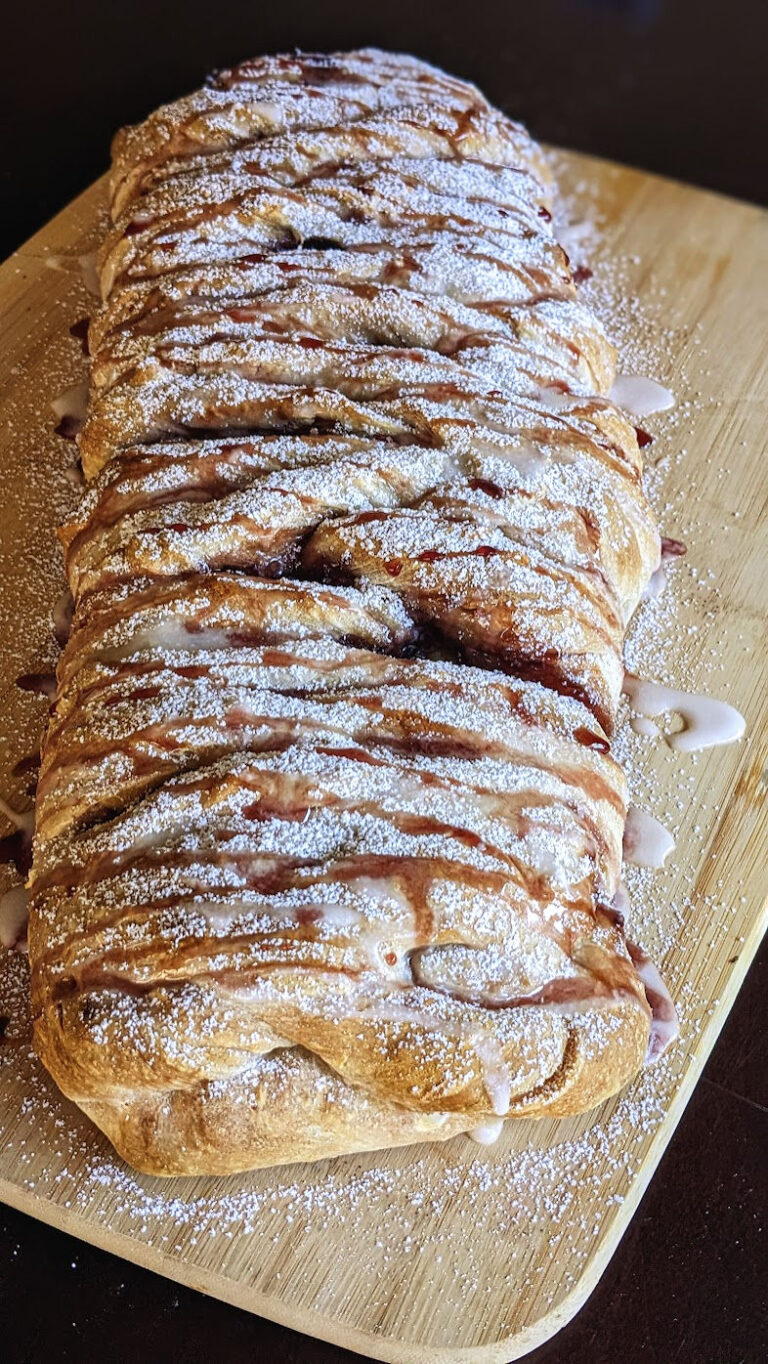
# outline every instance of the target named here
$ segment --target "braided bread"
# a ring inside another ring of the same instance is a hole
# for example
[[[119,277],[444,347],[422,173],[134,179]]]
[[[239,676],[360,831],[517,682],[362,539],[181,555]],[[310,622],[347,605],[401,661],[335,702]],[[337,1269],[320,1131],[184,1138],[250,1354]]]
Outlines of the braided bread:
[[[30,935],[36,1046],[51,1074],[137,1168],[160,1174],[230,1171],[475,1132],[481,1140],[505,1117],[579,1113],[619,1089],[644,1062],[653,1014],[616,906],[627,790],[609,745],[621,683],[623,631],[660,556],[635,430],[608,399],[615,354],[596,319],[578,302],[567,258],[552,235],[550,175],[538,146],[471,87],[410,58],[365,51],[345,55],[262,58],[215,75],[206,87],[115,138],[110,228],[98,261],[104,301],[90,325],[91,393],[79,447],[89,488],[61,535],[75,611],[43,750],[36,819]]]

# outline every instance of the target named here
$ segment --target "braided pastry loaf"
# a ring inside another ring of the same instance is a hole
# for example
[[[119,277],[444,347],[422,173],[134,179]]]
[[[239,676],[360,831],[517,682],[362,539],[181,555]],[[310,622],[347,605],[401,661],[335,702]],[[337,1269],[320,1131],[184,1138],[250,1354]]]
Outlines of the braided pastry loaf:
[[[595,318],[577,302],[567,258],[552,236],[549,175],[537,145],[468,86],[409,58],[365,50],[347,55],[267,58],[245,63],[116,137],[111,190],[113,225],[99,256],[104,303],[91,325],[92,384],[80,451],[89,488],[62,537],[75,611],[44,748],[38,797],[30,940],[37,1049],[53,1076],[135,1166],[157,1174],[223,1172],[486,1130],[505,1115],[576,1114],[616,1091],[644,1062],[652,1014],[613,902],[617,892],[626,804],[624,779],[608,748],[621,683],[623,631],[659,558],[658,534],[643,493],[636,432],[608,400],[615,355]]]

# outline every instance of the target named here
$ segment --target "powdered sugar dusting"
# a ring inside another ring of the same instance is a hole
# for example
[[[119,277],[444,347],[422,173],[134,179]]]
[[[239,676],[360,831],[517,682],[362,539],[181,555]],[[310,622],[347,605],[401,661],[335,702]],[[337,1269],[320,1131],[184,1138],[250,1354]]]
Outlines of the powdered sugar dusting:
[[[4,1139],[5,1156],[24,1187],[106,1227],[122,1216],[135,1236],[165,1255],[205,1265],[212,1243],[253,1239],[252,1282],[265,1289],[281,1274],[299,1285],[322,1256],[324,1232],[342,1226],[367,1281],[361,1286],[375,1311],[392,1301],[391,1279],[382,1273],[408,1256],[429,1258],[442,1287],[460,1301],[482,1294],[490,1279],[508,1282],[518,1301],[535,1296],[541,1265],[533,1267],[530,1228],[547,1227],[551,1255],[568,1239],[570,1267],[549,1297],[561,1298],[576,1282],[592,1249],[576,1230],[599,1245],[660,1131],[693,1044],[710,1010],[684,981],[685,946],[702,933],[735,938],[735,905],[721,903],[716,890],[694,893],[693,877],[718,808],[692,800],[697,759],[657,750],[653,768],[648,761],[648,740],[623,723],[614,750],[627,771],[632,799],[663,818],[692,853],[691,868],[625,869],[631,895],[630,933],[657,959],[663,960],[684,1021],[681,1046],[594,1116],[557,1123],[509,1125],[488,1154],[460,1138],[448,1146],[364,1156],[304,1169],[169,1186],[128,1172],[86,1121],[60,1098],[30,1050],[26,961],[4,954],[0,960],[0,1016],[6,1019],[0,1057],[6,1092],[18,1095]],[[717,648],[708,635],[716,612],[711,572],[694,553],[673,565],[664,598],[642,605],[630,632],[628,656],[633,669],[684,685],[686,669],[704,656],[718,691],[724,691]],[[633,262],[608,261],[598,252],[599,226],[589,214],[590,184],[575,193],[585,228],[569,241],[574,263],[590,260],[595,275],[581,286],[621,345],[623,366],[666,378],[675,338],[671,304],[650,279],[640,304],[624,284]],[[668,500],[666,477],[685,456],[677,438],[693,400],[677,381],[681,401],[671,419],[655,422],[648,481],[666,531],[700,546],[706,538],[692,499],[679,490]],[[63,470],[72,454],[47,434],[45,404],[79,376],[77,362],[67,351],[66,364],[52,362],[52,391],[41,396],[39,428],[22,423],[27,447],[37,450],[39,474],[19,493],[24,511],[34,521],[52,493],[60,515],[73,501]],[[43,622],[60,587],[57,559],[39,532],[42,553],[32,570],[33,589],[23,608],[33,631],[18,641],[16,609],[8,614],[5,635],[23,667],[51,662],[55,654]],[[42,706],[25,697],[25,736],[40,729]],[[677,610],[688,623],[682,639],[670,647],[669,614]],[[444,1219],[457,1202],[473,1209],[464,1226]],[[289,1270],[279,1252],[288,1235],[299,1242]],[[474,1226],[481,1217],[496,1239],[486,1236],[477,1252]],[[686,890],[675,898],[669,891],[679,876]],[[391,1311],[407,1314],[407,1301],[397,1299]],[[20,756],[14,733],[8,766]],[[67,303],[67,326],[81,309]],[[5,790],[17,795],[19,782],[9,778]],[[41,1142],[45,1142],[45,1167],[38,1168]],[[7,561],[17,573],[12,546]]]

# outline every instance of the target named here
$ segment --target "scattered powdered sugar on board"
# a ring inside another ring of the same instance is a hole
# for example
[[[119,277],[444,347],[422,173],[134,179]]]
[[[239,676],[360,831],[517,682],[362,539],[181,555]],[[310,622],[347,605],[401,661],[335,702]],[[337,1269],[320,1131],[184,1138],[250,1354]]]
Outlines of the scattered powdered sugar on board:
[[[0,954],[0,1087],[24,1095],[3,1136],[5,1151],[28,1188],[103,1226],[126,1217],[133,1235],[168,1256],[204,1261],[209,1244],[254,1236],[253,1282],[266,1290],[282,1275],[298,1285],[323,1263],[325,1232],[343,1226],[372,1305],[388,1303],[392,1289],[384,1271],[410,1253],[433,1264],[435,1292],[459,1296],[488,1292],[489,1282],[509,1282],[517,1296],[536,1287],[542,1223],[553,1258],[561,1242],[568,1243],[567,1292],[625,1196],[667,1111],[695,1038],[706,1020],[701,1002],[679,972],[668,981],[681,1015],[681,1042],[616,1100],[576,1120],[508,1125],[496,1146],[482,1149],[464,1138],[430,1148],[417,1147],[229,1178],[165,1183],[128,1171],[85,1117],[60,1096],[31,1051],[27,959],[4,952]],[[62,332],[50,351],[49,383],[39,394],[39,420],[30,424],[27,397],[8,403],[12,439],[24,443],[26,477],[12,490],[18,519],[36,525],[35,554],[25,552],[21,600],[6,592],[0,612],[5,647],[17,672],[48,669],[56,652],[48,617],[63,583],[54,528],[77,498],[69,475],[75,448],[52,434],[50,404],[61,391],[82,380],[83,362],[67,330],[92,306],[77,273],[58,267],[50,279],[66,278],[69,292],[59,299]],[[662,871],[626,867],[632,909],[627,929],[659,963],[688,924],[691,905],[687,890],[676,901],[670,892],[677,881],[690,889],[718,806],[693,801],[698,755],[677,755],[658,743],[650,765],[651,742],[621,723],[613,751],[627,772],[632,803],[655,814],[688,851],[690,870],[671,861]],[[581,182],[564,197],[561,213],[572,264],[582,269],[581,297],[597,310],[620,349],[620,368],[664,380],[676,349],[675,301],[649,275],[640,300],[630,285],[638,262],[600,253],[601,225],[594,185]],[[687,662],[706,658],[713,691],[725,691],[717,648],[710,643],[717,597],[703,556],[672,561],[665,592],[640,606],[627,640],[627,665],[640,675],[685,687]],[[664,534],[706,545],[705,531],[683,486],[668,492],[669,475],[690,456],[682,441],[696,395],[693,382],[677,375],[675,410],[648,420],[647,487]],[[19,737],[39,734],[46,705],[26,693],[15,699],[14,724],[3,745],[3,793],[18,806],[21,784],[7,775],[22,755]],[[735,908],[703,896],[709,934],[730,932]],[[12,545],[0,562],[7,581],[19,581],[19,561]],[[686,629],[670,648],[669,622],[682,612]],[[443,1222],[459,1201],[472,1211],[472,1218]],[[705,364],[705,346],[695,333],[689,340]],[[487,1229],[477,1251],[473,1227],[482,1221]],[[289,1269],[284,1251],[288,1232],[293,1250]]]
[[[598,313],[618,351],[618,369],[664,380],[673,353],[675,330],[668,314],[669,299],[650,278],[641,298],[630,283],[637,261],[614,252],[601,254],[602,222],[595,184],[581,179],[560,197],[554,222],[557,238],[564,242],[575,271],[584,266],[591,272],[579,287],[580,297]],[[687,775],[672,753],[664,755],[669,778],[661,790],[655,770],[648,767],[649,741],[630,729],[625,708],[612,748],[628,779],[630,803],[653,814],[675,837],[680,811],[684,804],[686,780],[692,789],[696,778],[692,766]],[[670,899],[670,887],[676,872],[674,857],[666,869],[653,870],[626,864],[623,872],[632,907],[627,930],[657,962],[661,960],[677,934],[682,916]],[[665,588],[660,596],[642,601],[630,625],[625,646],[626,665],[643,677],[662,678],[669,649],[669,624],[679,610],[684,589],[686,561],[677,558],[667,570]],[[683,508],[670,506],[665,493],[665,475],[675,461],[675,425],[686,402],[686,395],[678,392],[676,407],[646,424],[654,430],[654,441],[644,449],[646,491],[653,505],[662,534],[683,537],[679,515]],[[553,168],[560,183],[568,183],[568,165],[556,155]],[[677,806],[660,805],[667,793],[677,793]]]
[[[260,1248],[253,1279],[265,1278],[287,1235],[299,1249],[301,1268],[322,1256],[325,1234],[338,1227],[354,1242],[367,1293],[385,1305],[389,1289],[379,1274],[409,1254],[442,1266],[459,1295],[481,1292],[489,1277],[533,1283],[533,1230],[548,1225],[551,1252],[565,1239],[569,1245],[569,1275],[574,1284],[607,1217],[627,1196],[648,1136],[658,1129],[665,1115],[674,1078],[668,1059],[663,1060],[601,1114],[540,1125],[533,1140],[510,1155],[500,1146],[481,1153],[468,1139],[458,1139],[425,1155],[423,1146],[317,1164],[212,1180],[176,1180],[169,1183],[143,1177],[116,1160],[107,1143],[76,1110],[64,1103],[33,1058],[26,1021],[26,963],[18,956],[5,965],[2,1007],[12,1010],[0,1054],[0,1074],[12,1068],[24,1082],[25,1093],[9,1143],[20,1171],[38,1163],[40,1127],[45,1116],[46,1168],[22,1184],[107,1228],[119,1217],[127,1218],[129,1233],[171,1258],[197,1252],[203,1260],[212,1246],[254,1235]],[[474,1248],[471,1227],[465,1235],[444,1231],[444,1220],[459,1198],[485,1226],[481,1255]],[[682,999],[683,1046],[690,1047],[698,1025],[689,1019]],[[585,1187],[589,1189],[589,1227],[582,1214]],[[488,1263],[488,1238],[496,1243],[496,1263]],[[573,1228],[589,1233],[570,1249]]]

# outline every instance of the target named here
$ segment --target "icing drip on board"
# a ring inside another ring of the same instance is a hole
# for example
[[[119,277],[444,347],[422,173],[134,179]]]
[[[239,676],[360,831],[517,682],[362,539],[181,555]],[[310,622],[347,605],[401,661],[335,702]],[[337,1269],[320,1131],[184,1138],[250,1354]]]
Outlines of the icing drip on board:
[[[682,730],[664,736],[665,742],[673,749],[680,751],[696,751],[733,742],[741,738],[746,730],[743,716],[730,704],[702,694],[690,693],[636,677],[626,672],[623,688],[631,706],[640,716],[652,719],[666,713],[677,713],[685,723]],[[635,732],[648,733],[647,728]]]
[[[623,848],[624,860],[637,866],[658,869],[664,866],[666,859],[675,848],[675,840],[666,828],[650,814],[634,806],[629,806],[624,833]]]
[[[54,636],[58,644],[63,648],[69,637],[71,630],[74,604],[71,592],[67,588],[60,596],[54,604],[51,615],[52,624]]]
[[[642,600],[656,600],[662,595],[667,585],[667,576],[664,562],[662,561],[657,569],[653,572],[643,593]]]
[[[83,283],[88,293],[99,299],[101,298],[101,288],[97,265],[98,253],[94,251],[77,256],[77,262],[80,270]]]
[[[636,970],[643,983],[652,1015],[651,1027],[645,1064],[652,1064],[657,1062],[678,1036],[680,1031],[677,1011],[670,994],[657,968],[645,952],[636,944],[627,940],[627,948]]]
[[[26,928],[28,920],[28,898],[25,885],[17,883],[0,896],[0,944],[7,949],[26,952]],[[5,860],[13,864],[20,875],[26,875],[31,857],[32,836],[34,827],[34,809],[18,812],[0,796],[0,812],[14,825],[15,833],[2,840]]]
[[[85,419],[87,405],[88,387],[86,383],[78,383],[65,390],[51,402],[51,407],[56,417],[60,420],[66,416],[81,422]]]
[[[490,1146],[496,1143],[502,1132],[503,1128],[503,1118],[498,1120],[480,1124],[469,1131],[467,1135],[477,1144],[483,1146]]]
[[[644,737],[653,738],[657,738],[661,733],[660,728],[650,719],[644,716],[632,716],[629,721],[630,727],[635,733]]]
[[[643,595],[644,600],[659,599],[667,585],[667,567],[668,563],[686,554],[687,550],[685,545],[681,541],[662,536],[661,545],[661,556],[658,568],[652,573]]]
[[[630,374],[619,374],[612,385],[609,396],[614,404],[637,418],[643,418],[654,413],[668,410],[674,406],[675,398],[671,391],[652,379]]]
[[[48,252],[44,259],[45,268],[64,273],[78,272],[86,291],[97,298],[101,298],[101,290],[97,266],[97,251],[74,256],[55,252]]]
[[[16,884],[0,896],[0,943],[6,950],[23,952],[27,952],[27,928],[29,908],[26,886]]]
[[[15,829],[25,834],[31,839],[34,828],[34,808],[27,811],[16,811],[4,798],[0,797],[0,811],[13,825]]]
[[[74,440],[83,425],[86,414],[88,394],[88,386],[85,382],[71,386],[51,402],[51,407],[54,413],[59,420],[55,433],[65,439]]]

